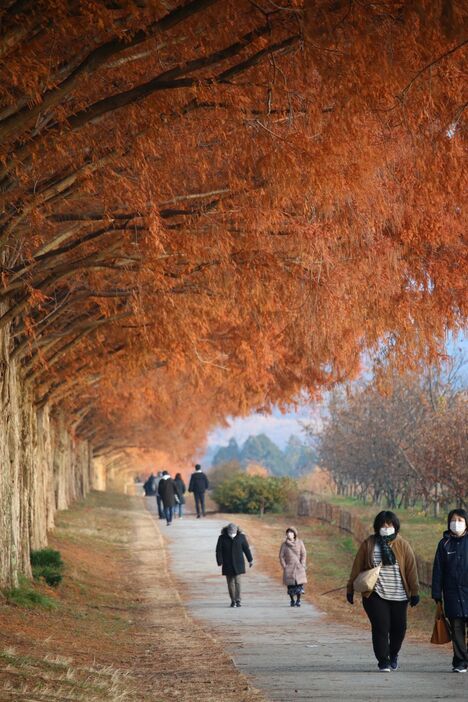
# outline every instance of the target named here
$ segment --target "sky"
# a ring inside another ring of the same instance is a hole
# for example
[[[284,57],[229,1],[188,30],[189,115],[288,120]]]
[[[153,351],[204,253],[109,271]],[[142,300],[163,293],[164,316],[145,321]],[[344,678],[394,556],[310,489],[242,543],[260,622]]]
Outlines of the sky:
[[[321,409],[319,405],[305,405],[283,415],[278,409],[273,410],[272,414],[264,414],[254,413],[244,418],[228,418],[228,428],[219,427],[213,430],[208,437],[208,447],[221,446],[226,446],[233,436],[241,446],[250,435],[265,434],[283,450],[290,436],[294,434],[305,440],[301,422],[315,422],[316,429],[320,427],[320,417]],[[468,359],[468,336],[462,333],[455,336],[449,336],[447,340],[447,350],[450,355],[462,352]],[[466,367],[468,372],[468,363]]]
[[[241,446],[249,436],[264,433],[283,450],[290,436],[294,434],[304,439],[301,422],[308,422],[313,421],[316,425],[320,420],[320,414],[318,406],[302,406],[295,412],[282,414],[277,408],[269,415],[254,413],[244,418],[228,419],[229,428],[217,428],[208,435],[208,446],[226,446],[231,437],[235,438]]]

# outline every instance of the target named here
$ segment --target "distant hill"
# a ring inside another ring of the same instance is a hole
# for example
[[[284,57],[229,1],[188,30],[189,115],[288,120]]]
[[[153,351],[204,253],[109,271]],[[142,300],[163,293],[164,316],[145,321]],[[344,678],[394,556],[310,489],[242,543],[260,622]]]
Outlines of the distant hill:
[[[291,475],[296,476],[303,474],[311,470],[317,462],[316,450],[301,441],[299,437],[291,435],[283,452],[265,433],[253,436],[249,436],[241,448],[234,437],[230,439],[228,445],[217,449],[213,456],[212,465],[217,466],[234,461],[239,463],[244,469],[250,464],[256,464],[267,468],[270,474],[277,476]]]

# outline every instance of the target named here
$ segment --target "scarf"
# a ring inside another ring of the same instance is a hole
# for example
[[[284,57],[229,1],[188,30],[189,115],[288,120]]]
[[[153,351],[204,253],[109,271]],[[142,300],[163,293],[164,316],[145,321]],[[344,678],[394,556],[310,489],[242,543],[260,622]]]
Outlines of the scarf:
[[[377,541],[380,546],[382,555],[382,566],[390,565],[394,565],[396,562],[396,558],[394,553],[391,547],[390,548],[390,543],[396,538],[397,534],[396,533],[389,536],[385,536],[377,535]]]

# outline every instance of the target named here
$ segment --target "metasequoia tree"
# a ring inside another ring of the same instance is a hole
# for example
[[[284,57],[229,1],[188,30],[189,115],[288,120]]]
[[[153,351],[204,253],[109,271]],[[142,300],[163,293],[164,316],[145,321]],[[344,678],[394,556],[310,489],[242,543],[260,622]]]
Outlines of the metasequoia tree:
[[[67,407],[77,433],[92,440],[101,452],[117,445],[179,445],[184,456],[216,419],[292,399],[303,387],[313,392],[357,374],[363,349],[377,349],[405,362],[439,353],[446,329],[459,327],[466,315],[466,256],[462,225],[464,98],[461,77],[465,47],[463,5],[452,0],[371,3],[285,0],[92,1],[7,0],[2,3],[0,46],[0,247],[1,257],[0,326],[25,379],[34,389],[36,402]]]

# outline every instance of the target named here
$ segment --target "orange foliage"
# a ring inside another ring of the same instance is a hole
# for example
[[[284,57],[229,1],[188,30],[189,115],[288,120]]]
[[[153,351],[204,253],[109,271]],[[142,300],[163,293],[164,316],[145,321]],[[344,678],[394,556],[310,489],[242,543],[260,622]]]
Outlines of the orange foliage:
[[[263,477],[268,477],[269,473],[268,469],[261,465],[256,463],[249,463],[246,468],[245,472],[249,475],[255,475]]]
[[[11,328],[11,351],[36,389],[38,402],[66,405],[79,434],[90,439],[100,452],[116,446],[162,447],[185,459],[202,442],[208,428],[226,416],[293,399],[303,387],[312,394],[358,373],[364,349],[392,355],[404,362],[438,355],[447,329],[456,329],[466,318],[466,250],[462,229],[464,99],[461,76],[463,66],[462,5],[443,0],[375,3],[221,0],[193,0],[170,3],[27,1],[3,4],[0,40],[0,229],[1,275],[0,328]]]

